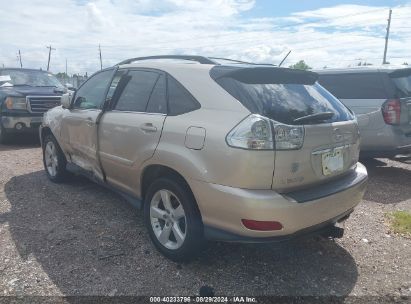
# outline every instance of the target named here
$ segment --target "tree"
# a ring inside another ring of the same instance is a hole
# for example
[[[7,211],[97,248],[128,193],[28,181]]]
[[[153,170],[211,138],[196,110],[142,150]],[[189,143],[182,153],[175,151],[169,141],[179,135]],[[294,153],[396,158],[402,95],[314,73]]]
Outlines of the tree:
[[[408,62],[405,62],[402,64],[408,66]]]
[[[68,78],[69,76],[64,72],[60,72],[54,75],[58,78],[65,79],[63,78]]]
[[[313,68],[311,67],[310,66],[306,64],[304,60],[300,60],[299,62],[295,63],[295,64],[290,66],[290,68],[294,69],[305,70],[309,70]]]

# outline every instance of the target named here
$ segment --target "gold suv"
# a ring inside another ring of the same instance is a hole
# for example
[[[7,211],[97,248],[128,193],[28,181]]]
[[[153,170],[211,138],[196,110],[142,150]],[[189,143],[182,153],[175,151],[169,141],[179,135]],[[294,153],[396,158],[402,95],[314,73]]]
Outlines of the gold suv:
[[[347,218],[362,198],[366,187],[367,171],[358,161],[360,136],[353,113],[317,83],[317,73],[225,60],[223,65],[220,59],[197,56],[153,56],[129,59],[113,67],[95,73],[72,96],[65,94],[62,98],[62,106],[49,110],[45,115],[40,129],[46,173],[52,182],[62,182],[69,171],[84,174],[95,181],[120,193],[130,201],[144,209],[144,218],[152,241],[164,255],[174,260],[184,260],[193,256],[200,250],[207,239],[244,242],[278,241],[314,232],[336,237],[341,236],[341,231],[333,224]]]

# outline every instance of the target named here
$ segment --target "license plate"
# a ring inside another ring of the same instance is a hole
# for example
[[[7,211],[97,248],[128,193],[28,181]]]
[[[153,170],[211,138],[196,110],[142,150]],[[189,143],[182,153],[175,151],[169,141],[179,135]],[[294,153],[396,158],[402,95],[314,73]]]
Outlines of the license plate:
[[[322,155],[322,162],[323,174],[325,175],[329,175],[342,170],[344,165],[343,153],[342,149],[334,149],[336,150],[330,152],[324,153]]]

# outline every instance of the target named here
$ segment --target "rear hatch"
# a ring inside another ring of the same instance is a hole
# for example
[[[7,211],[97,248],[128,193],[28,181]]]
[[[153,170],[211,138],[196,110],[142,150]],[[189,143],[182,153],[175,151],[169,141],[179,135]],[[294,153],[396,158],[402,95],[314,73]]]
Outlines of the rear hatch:
[[[211,76],[228,92],[254,114],[258,114],[266,118],[271,122],[274,145],[273,157],[275,157],[275,167],[272,180],[272,189],[285,193],[291,191],[303,189],[325,181],[330,181],[344,175],[354,167],[358,160],[359,150],[359,135],[358,126],[350,110],[316,82],[317,78],[317,73],[270,67],[249,67],[234,69],[230,72],[212,71]]]
[[[397,101],[398,105],[397,109],[394,108],[392,112],[389,112],[390,109],[385,108],[387,114],[385,116],[386,121],[392,118],[396,122],[394,125],[407,135],[411,136],[411,68],[405,69],[399,69],[389,73],[389,76],[394,89],[394,99],[387,101],[385,105],[387,105],[391,102],[394,106]],[[384,113],[384,106],[383,108],[383,115]]]

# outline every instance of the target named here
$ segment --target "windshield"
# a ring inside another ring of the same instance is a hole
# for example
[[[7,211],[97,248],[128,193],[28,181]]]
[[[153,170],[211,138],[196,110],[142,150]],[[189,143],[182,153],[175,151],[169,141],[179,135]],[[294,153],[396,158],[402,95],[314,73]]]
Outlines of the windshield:
[[[298,119],[305,116],[318,114],[326,112],[330,112],[334,114],[331,118],[324,119],[320,122],[328,122],[345,121],[353,119],[353,116],[345,106],[321,86],[317,82],[313,85],[293,84],[254,84],[244,83],[229,77],[223,77],[216,80],[222,87],[245,106],[250,112],[262,115],[278,122],[289,124],[296,124],[319,123],[319,120],[305,121],[298,122]]]
[[[0,70],[0,86],[11,86],[9,85],[18,86],[24,85],[33,86],[42,86],[59,87],[63,87],[56,77],[50,73],[42,71],[30,70],[14,70],[10,69],[10,70],[4,69],[6,70]]]
[[[393,81],[395,85],[398,97],[411,97],[411,74],[410,76],[404,77],[392,78]]]

